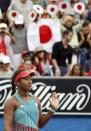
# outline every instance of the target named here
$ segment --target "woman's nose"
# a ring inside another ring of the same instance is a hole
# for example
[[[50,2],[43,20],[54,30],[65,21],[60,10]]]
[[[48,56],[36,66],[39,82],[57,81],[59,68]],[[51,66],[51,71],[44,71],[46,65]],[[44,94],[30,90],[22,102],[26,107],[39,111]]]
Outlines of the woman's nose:
[[[32,84],[32,80],[30,79],[29,78],[29,83]]]

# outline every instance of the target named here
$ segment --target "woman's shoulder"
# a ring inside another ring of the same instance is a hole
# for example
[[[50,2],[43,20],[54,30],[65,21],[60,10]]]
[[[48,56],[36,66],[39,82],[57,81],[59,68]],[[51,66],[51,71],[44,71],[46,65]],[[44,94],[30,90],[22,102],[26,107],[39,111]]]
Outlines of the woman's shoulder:
[[[14,96],[12,96],[6,100],[4,104],[4,107],[14,107],[14,106],[16,102],[16,100]]]

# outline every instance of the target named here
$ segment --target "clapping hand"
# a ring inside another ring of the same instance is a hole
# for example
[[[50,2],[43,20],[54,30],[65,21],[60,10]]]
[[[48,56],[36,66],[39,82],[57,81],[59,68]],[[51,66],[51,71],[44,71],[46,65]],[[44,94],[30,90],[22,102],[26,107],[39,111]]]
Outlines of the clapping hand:
[[[82,32],[80,32],[82,42],[83,41],[85,40],[84,36]]]
[[[52,108],[56,110],[57,108],[58,110],[59,103],[58,94],[55,92],[54,91],[50,99],[48,100],[50,100],[50,104]]]
[[[91,34],[88,34],[87,38],[87,42],[91,42]]]
[[[55,76],[60,76],[61,74],[60,69],[58,68],[56,68],[55,72]]]

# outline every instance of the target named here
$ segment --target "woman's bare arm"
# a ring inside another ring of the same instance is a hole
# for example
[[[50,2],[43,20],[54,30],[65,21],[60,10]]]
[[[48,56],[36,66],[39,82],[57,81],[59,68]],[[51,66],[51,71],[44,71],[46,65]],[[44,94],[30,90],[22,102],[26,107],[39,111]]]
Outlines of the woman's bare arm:
[[[38,104],[39,110],[39,124],[38,122],[39,128],[41,128],[47,124],[47,123],[53,115],[54,112],[51,110],[48,111],[47,114],[42,114],[42,111],[40,102],[38,98],[36,98]],[[53,107],[55,111],[56,110],[59,104],[59,100],[56,98],[51,97],[51,101],[50,101],[52,109]]]
[[[4,131],[12,131],[13,115],[14,109],[14,104],[13,99],[9,99],[5,102],[4,109]]]

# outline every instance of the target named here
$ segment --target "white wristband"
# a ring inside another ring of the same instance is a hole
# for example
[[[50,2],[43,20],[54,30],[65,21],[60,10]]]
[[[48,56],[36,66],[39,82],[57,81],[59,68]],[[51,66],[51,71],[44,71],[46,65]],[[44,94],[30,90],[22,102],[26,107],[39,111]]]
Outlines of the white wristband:
[[[54,110],[51,106],[48,110],[54,113],[55,112],[55,108]]]

